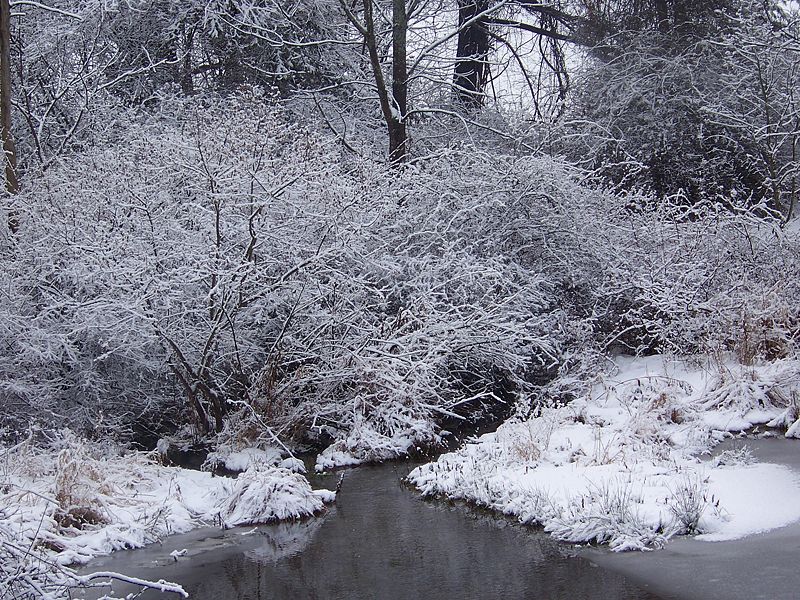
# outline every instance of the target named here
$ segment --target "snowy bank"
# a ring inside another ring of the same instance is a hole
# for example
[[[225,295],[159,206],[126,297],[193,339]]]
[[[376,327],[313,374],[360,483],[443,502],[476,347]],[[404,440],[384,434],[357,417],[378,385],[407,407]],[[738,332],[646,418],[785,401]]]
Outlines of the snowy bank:
[[[355,417],[351,430],[335,441],[317,456],[315,467],[317,472],[343,467],[349,467],[369,463],[381,462],[405,456],[415,447],[433,445],[442,441],[431,419],[417,419],[404,415],[404,425],[388,435],[378,431],[374,424],[359,416]]]
[[[202,525],[236,526],[308,517],[323,510],[325,502],[333,501],[334,494],[326,490],[313,490],[305,477],[286,468],[256,461],[251,462],[238,479],[214,476],[210,473],[164,466],[154,461],[151,454],[135,453],[124,456],[98,456],[84,443],[68,435],[56,450],[36,449],[27,442],[0,452],[0,551],[8,555],[0,573],[12,579],[20,560],[50,564],[49,574],[38,573],[57,587],[74,574],[64,566],[87,563],[93,557],[122,549],[138,548],[171,534],[183,532]],[[10,552],[15,548],[31,549],[26,554]]]
[[[265,449],[254,447],[248,447],[238,450],[233,450],[230,446],[220,445],[214,452],[210,452],[202,466],[203,470],[215,471],[221,469],[233,472],[243,472],[253,468],[278,467],[297,473],[306,473],[306,468],[302,461],[294,457],[284,457],[285,452],[273,447]]]
[[[721,363],[701,365],[658,357],[618,359],[616,376],[601,378],[590,394],[562,407],[544,408],[529,420],[508,422],[492,433],[413,471],[408,479],[425,494],[464,500],[517,517],[523,523],[538,524],[558,539],[576,543],[593,542],[609,544],[613,550],[650,549],[662,546],[672,534],[699,533],[706,540],[733,539],[800,520],[800,477],[785,467],[754,463],[745,448],[723,454],[709,462],[699,458],[730,433],[782,419],[796,402],[800,370],[798,361],[781,361],[755,366]]]

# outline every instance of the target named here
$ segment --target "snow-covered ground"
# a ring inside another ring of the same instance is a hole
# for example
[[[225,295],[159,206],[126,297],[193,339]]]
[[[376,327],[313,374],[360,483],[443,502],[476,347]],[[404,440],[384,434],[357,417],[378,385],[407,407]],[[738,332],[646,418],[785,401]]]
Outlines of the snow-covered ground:
[[[56,589],[68,580],[72,572],[62,567],[85,563],[93,557],[125,548],[138,548],[174,533],[184,532],[201,525],[235,526],[307,517],[323,510],[325,502],[333,501],[335,494],[327,490],[312,490],[308,480],[299,473],[296,459],[284,460],[278,464],[253,451],[230,459],[246,469],[237,479],[215,476],[210,473],[160,465],[153,454],[143,453],[104,457],[96,454],[84,443],[68,435],[57,449],[45,452],[26,443],[0,451],[0,563],[19,572],[28,571],[41,581],[36,584]],[[18,582],[14,573],[4,573]],[[0,588],[4,571],[0,566]]]
[[[469,501],[519,518],[521,522],[541,525],[558,539],[578,543],[593,541],[608,544],[615,550],[658,548],[674,534],[697,533],[700,540],[730,540],[800,520],[800,479],[789,469],[776,465],[755,463],[744,446],[707,461],[703,456],[721,439],[759,424],[790,426],[786,436],[798,436],[797,407],[800,384],[800,362],[785,360],[748,367],[724,360],[676,360],[658,356],[645,358],[618,358],[616,375],[602,377],[589,394],[564,406],[541,409],[533,418],[505,423],[496,431],[413,471],[408,478],[425,494]]]
[[[725,359],[617,358],[615,375],[599,377],[591,392],[565,405],[539,409],[532,418],[514,420],[458,450],[414,470],[408,478],[425,494],[465,500],[514,516],[524,523],[539,523],[556,538],[576,543],[594,541],[608,544],[615,550],[658,548],[675,534],[692,533],[707,541],[730,540],[800,521],[800,477],[781,465],[756,462],[743,444],[709,458],[707,454],[720,440],[760,424],[785,428],[786,437],[799,437],[800,360],[780,360],[747,367]],[[46,451],[28,442],[0,450],[0,585],[31,585],[40,597],[62,597],[66,586],[89,582],[65,567],[123,548],[137,548],[170,535],[204,525],[232,526],[301,518],[318,512],[336,496],[332,491],[311,489],[301,462],[276,449],[222,447],[209,457],[209,465],[242,471],[237,479],[161,465],[157,453],[120,455],[99,452],[67,433]],[[346,441],[330,448],[318,458],[317,469],[352,462],[390,458],[408,449],[421,432],[410,431],[391,439],[379,436],[364,425]]]

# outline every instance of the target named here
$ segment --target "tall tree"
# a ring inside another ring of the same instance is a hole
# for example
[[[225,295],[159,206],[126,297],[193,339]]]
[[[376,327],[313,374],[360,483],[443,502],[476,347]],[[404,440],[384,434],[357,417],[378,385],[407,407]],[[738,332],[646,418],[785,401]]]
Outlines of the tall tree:
[[[387,127],[389,142],[389,158],[391,163],[397,165],[407,160],[409,151],[406,118],[408,107],[407,42],[408,17],[405,0],[393,0],[392,9],[392,78],[391,85],[387,84],[379,51],[377,32],[374,15],[373,0],[363,0],[363,21],[350,9],[345,0],[340,0],[341,6],[350,21],[362,36],[368,53],[370,66],[374,79],[382,114]]]
[[[10,0],[0,0],[0,124],[2,128],[2,142],[5,161],[5,185],[7,194],[11,196],[17,193],[19,186],[16,170],[16,152],[11,127],[11,75],[10,52],[11,38],[10,31],[11,27]],[[16,210],[10,208],[8,214],[8,226],[12,233],[16,233],[19,226],[19,219]]]
[[[483,103],[483,93],[488,80],[489,70],[488,57],[492,47],[492,38],[485,15],[489,9],[489,0],[458,0],[458,24],[459,30],[454,71],[454,96],[457,104],[468,111],[480,108]]]
[[[392,163],[397,163],[405,161],[408,155],[408,140],[406,120],[408,109],[407,41],[408,17],[406,6],[406,0],[393,0],[392,64],[392,98],[395,111],[392,122],[389,124],[390,140],[389,156]]]
[[[536,114],[541,114],[538,100],[541,93],[542,74],[547,73],[554,76],[559,99],[564,100],[569,81],[563,44],[570,42],[583,42],[577,34],[578,27],[586,19],[577,13],[573,14],[564,9],[559,2],[545,3],[533,0],[458,0],[458,36],[453,80],[456,104],[470,112],[483,106],[487,86],[491,80],[491,65],[495,63],[491,56],[495,47],[504,48],[521,70],[530,90]],[[529,58],[532,53],[530,49],[522,50],[524,43],[520,43],[519,33],[538,40],[534,53],[539,57],[539,73],[535,75],[529,72]]]

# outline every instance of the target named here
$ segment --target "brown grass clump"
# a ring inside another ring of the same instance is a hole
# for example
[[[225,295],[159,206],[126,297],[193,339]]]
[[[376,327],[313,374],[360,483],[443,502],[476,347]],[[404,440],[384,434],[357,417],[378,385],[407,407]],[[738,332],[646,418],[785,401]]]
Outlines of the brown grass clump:
[[[59,453],[57,461],[55,481],[55,498],[58,504],[54,519],[63,527],[80,529],[88,525],[107,524],[110,520],[103,514],[101,496],[111,494],[113,490],[106,482],[104,476],[95,460],[90,457],[82,447],[70,446]]]

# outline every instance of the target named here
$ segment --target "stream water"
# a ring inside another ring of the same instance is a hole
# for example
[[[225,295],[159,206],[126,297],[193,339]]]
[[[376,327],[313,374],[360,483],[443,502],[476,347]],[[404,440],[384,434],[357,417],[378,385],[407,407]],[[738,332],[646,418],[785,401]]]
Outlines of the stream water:
[[[86,570],[112,570],[153,580],[163,579],[181,583],[194,600],[317,599],[379,598],[384,599],[554,599],[653,600],[657,598],[617,571],[601,568],[544,533],[462,505],[424,500],[400,481],[416,465],[408,462],[356,468],[346,472],[336,503],[323,516],[305,521],[223,531],[208,528],[170,537],[163,542],[135,551],[119,552],[92,562]],[[334,488],[339,474],[312,477],[313,486]],[[115,594],[135,592],[137,588],[114,585]],[[165,598],[160,592],[146,591],[140,598]],[[169,553],[186,549],[186,554],[176,560]]]

